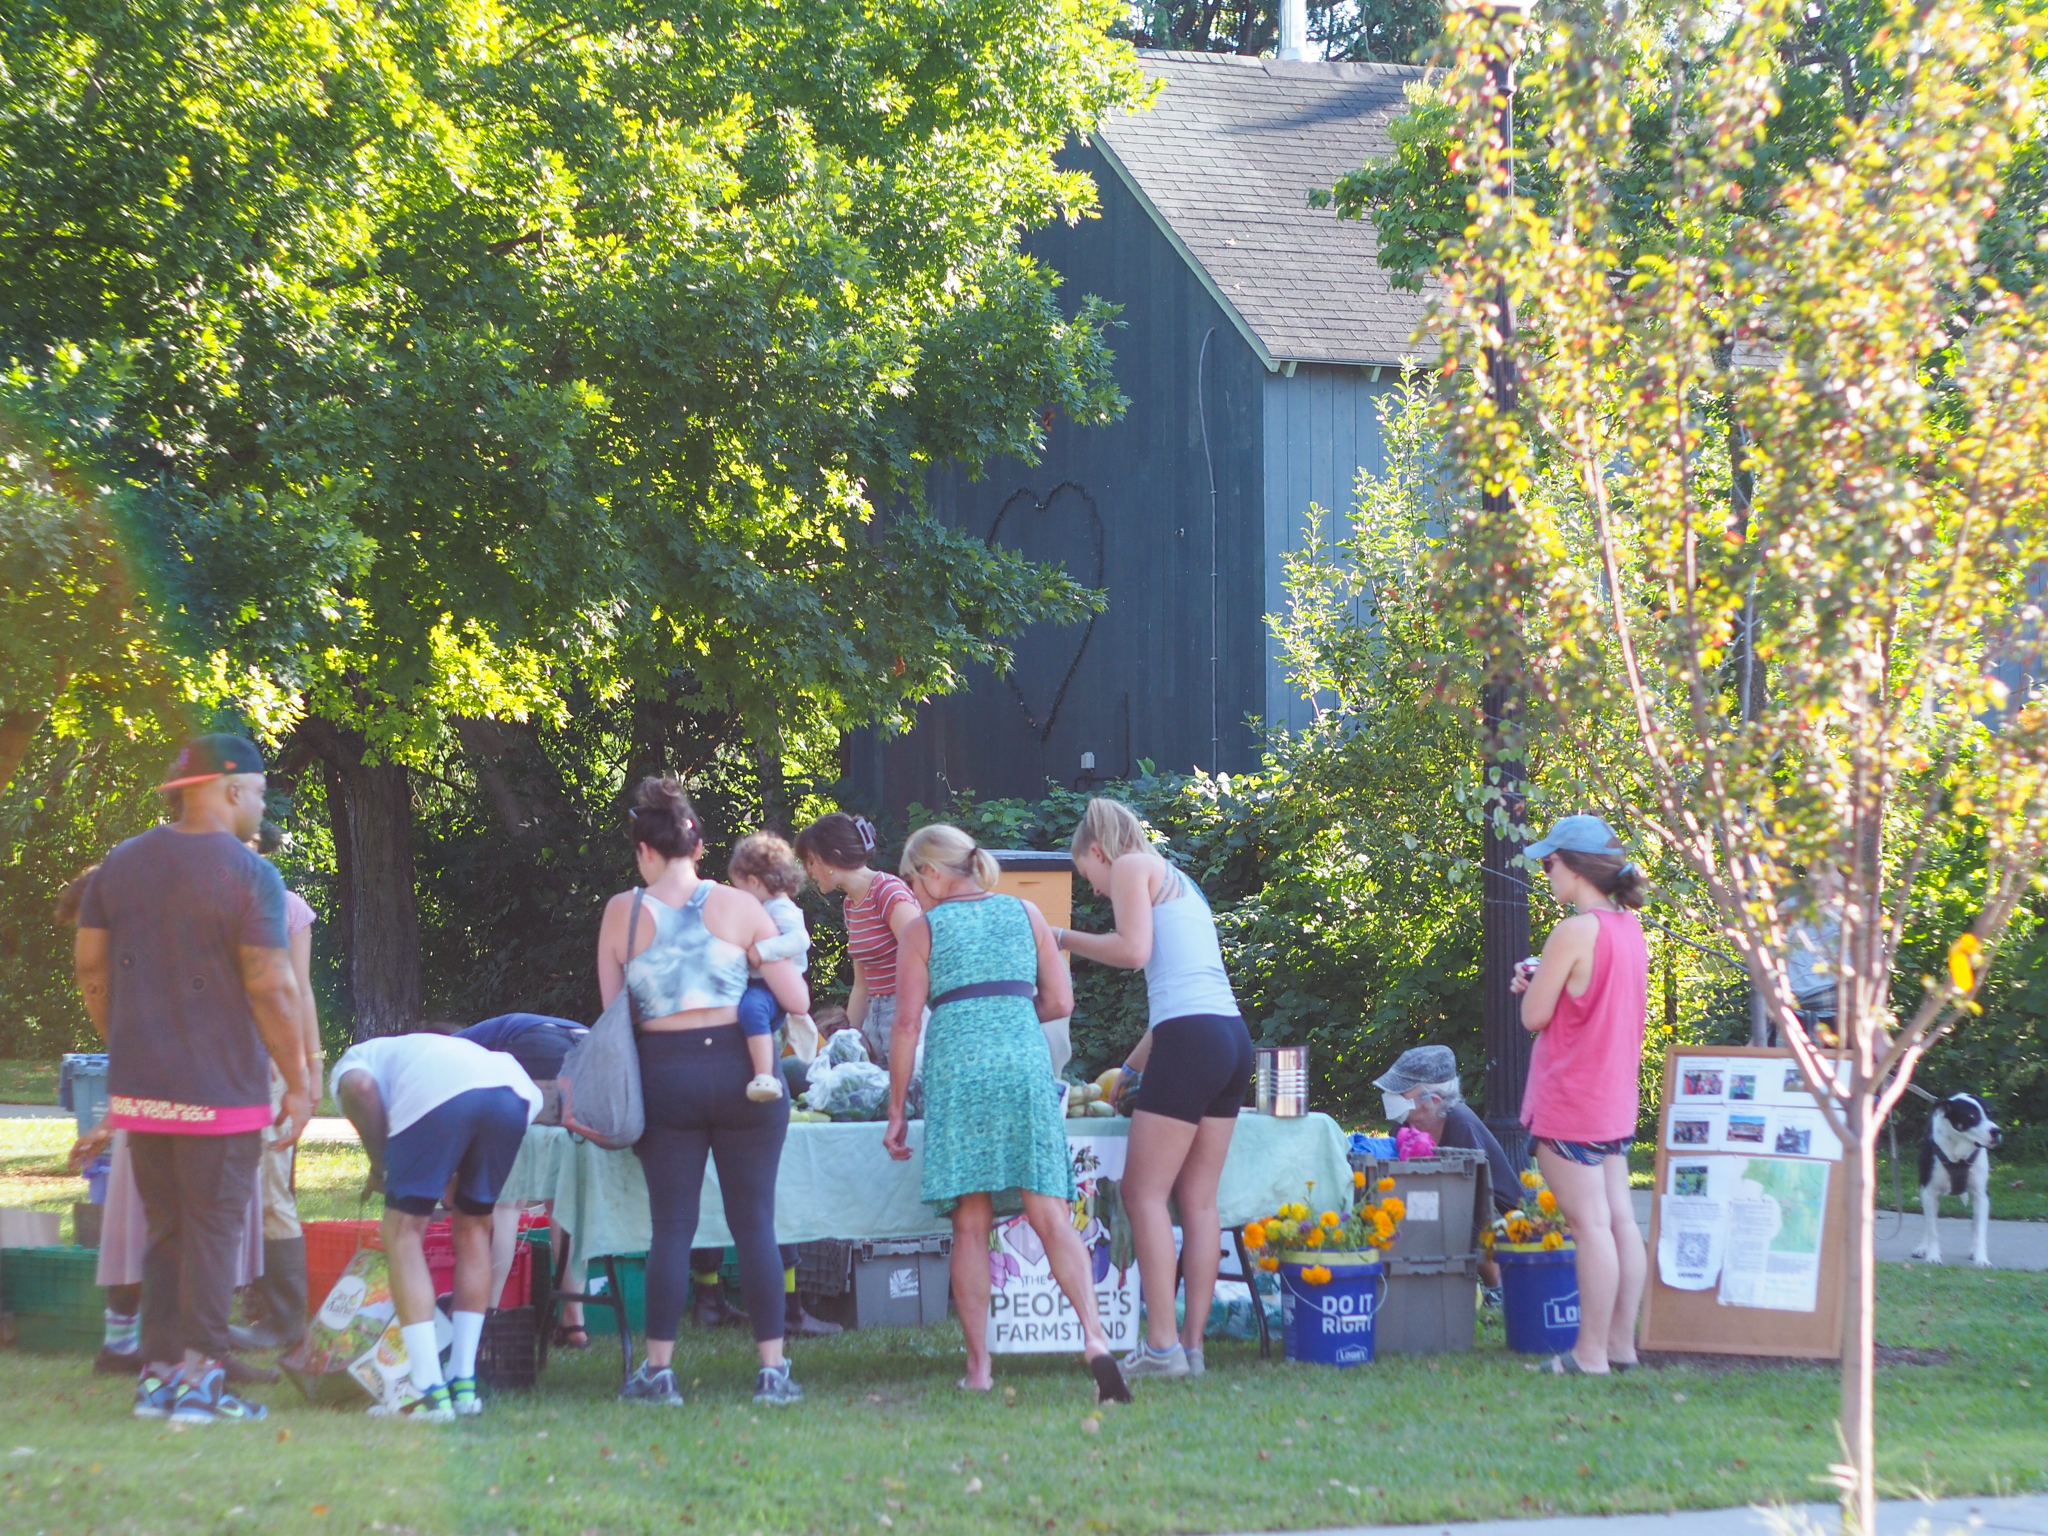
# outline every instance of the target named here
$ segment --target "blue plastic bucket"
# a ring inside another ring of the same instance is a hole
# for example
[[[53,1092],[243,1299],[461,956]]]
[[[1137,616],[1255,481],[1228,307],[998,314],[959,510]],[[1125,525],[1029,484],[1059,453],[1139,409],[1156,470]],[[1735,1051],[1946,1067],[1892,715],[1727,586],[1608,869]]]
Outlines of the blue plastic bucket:
[[[1501,1267],[1503,1309],[1508,1347],[1514,1351],[1535,1354],[1556,1354],[1570,1351],[1576,1344],[1579,1326],[1579,1297],[1574,1248],[1526,1250],[1497,1244],[1492,1255]]]
[[[111,1156],[103,1152],[88,1163],[83,1171],[88,1186],[89,1203],[96,1205],[106,1204],[107,1188],[111,1167]]]
[[[1319,1285],[1302,1280],[1303,1263],[1283,1260],[1281,1270],[1283,1352],[1285,1359],[1343,1367],[1369,1363],[1374,1359],[1376,1315],[1386,1293],[1385,1268],[1376,1256],[1368,1263],[1343,1263],[1350,1255],[1338,1254],[1312,1261],[1330,1270],[1331,1280]]]

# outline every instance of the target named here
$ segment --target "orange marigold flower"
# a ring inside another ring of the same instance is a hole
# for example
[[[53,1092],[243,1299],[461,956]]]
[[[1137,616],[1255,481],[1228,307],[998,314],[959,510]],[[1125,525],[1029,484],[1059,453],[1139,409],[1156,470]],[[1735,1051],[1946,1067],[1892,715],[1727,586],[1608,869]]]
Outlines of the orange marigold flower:
[[[1306,1246],[1313,1248],[1320,1247],[1324,1240],[1323,1228],[1318,1227],[1311,1227],[1306,1233],[1302,1240]]]
[[[1362,1170],[1355,1170],[1353,1174],[1353,1187],[1356,1189],[1362,1189],[1366,1181],[1366,1176]]]
[[[1398,1222],[1405,1218],[1405,1204],[1400,1198],[1390,1196],[1381,1202],[1380,1208],[1393,1222]]]
[[[1377,1188],[1383,1193],[1393,1190],[1396,1181],[1390,1176],[1383,1176],[1378,1182]]]
[[[1263,1257],[1258,1260],[1259,1267],[1266,1272],[1278,1271],[1281,1262],[1275,1257],[1269,1255]]]
[[[1342,1218],[1334,1211],[1325,1211],[1320,1218],[1320,1226],[1326,1229],[1333,1229],[1341,1225]]]
[[[1556,1214],[1557,1208],[1557,1199],[1551,1190],[1546,1188],[1538,1192],[1536,1200],[1539,1209],[1547,1216]]]
[[[1264,1246],[1266,1236],[1264,1226],[1258,1222],[1248,1223],[1243,1230],[1243,1238],[1247,1248],[1255,1250]]]

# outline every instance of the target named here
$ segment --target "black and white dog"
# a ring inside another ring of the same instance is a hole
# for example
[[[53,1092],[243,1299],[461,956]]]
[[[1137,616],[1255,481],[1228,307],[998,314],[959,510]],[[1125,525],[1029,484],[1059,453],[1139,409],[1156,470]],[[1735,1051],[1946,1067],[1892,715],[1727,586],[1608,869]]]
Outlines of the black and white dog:
[[[1923,1138],[1919,1168],[1925,1239],[1912,1257],[1940,1264],[1941,1252],[1937,1218],[1942,1195],[1960,1195],[1970,1207],[1975,1229],[1971,1263],[1977,1268],[1989,1268],[1988,1248],[1990,1149],[2000,1144],[2001,1132],[1976,1096],[1958,1093],[1938,1102],[1930,1115]]]

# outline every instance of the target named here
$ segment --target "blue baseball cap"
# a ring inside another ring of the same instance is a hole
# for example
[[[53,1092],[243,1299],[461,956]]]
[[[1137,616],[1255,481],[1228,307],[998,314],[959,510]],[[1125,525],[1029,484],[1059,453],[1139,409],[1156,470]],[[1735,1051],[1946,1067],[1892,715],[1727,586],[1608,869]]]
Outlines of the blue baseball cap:
[[[1602,817],[1590,814],[1573,814],[1556,821],[1544,839],[1530,845],[1523,850],[1524,857],[1536,862],[1559,850],[1599,855],[1614,855],[1626,853],[1618,838]]]

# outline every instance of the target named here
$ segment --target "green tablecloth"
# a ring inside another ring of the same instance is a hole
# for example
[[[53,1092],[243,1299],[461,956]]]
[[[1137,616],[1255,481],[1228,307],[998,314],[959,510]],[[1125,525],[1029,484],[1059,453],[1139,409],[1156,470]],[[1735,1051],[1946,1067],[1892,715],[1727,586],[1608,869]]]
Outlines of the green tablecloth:
[[[911,1123],[911,1159],[893,1162],[882,1147],[884,1124],[793,1123],[783,1150],[777,1185],[777,1237],[782,1242],[910,1237],[944,1230],[947,1224],[920,1200],[922,1123]],[[554,1127],[530,1127],[500,1199],[524,1201],[551,1199],[556,1221],[574,1236],[577,1260],[647,1251],[651,1236],[647,1189],[638,1160],[630,1151],[608,1152]],[[1334,1121],[1321,1113],[1291,1120],[1241,1113],[1219,1187],[1219,1212],[1226,1229],[1271,1212],[1282,1202],[1303,1198],[1306,1180],[1330,1195],[1350,1188],[1346,1138]],[[714,1163],[707,1170],[696,1245],[721,1246],[730,1242]],[[1128,1136],[1129,1121],[1119,1118],[1072,1122],[1077,1136]]]

